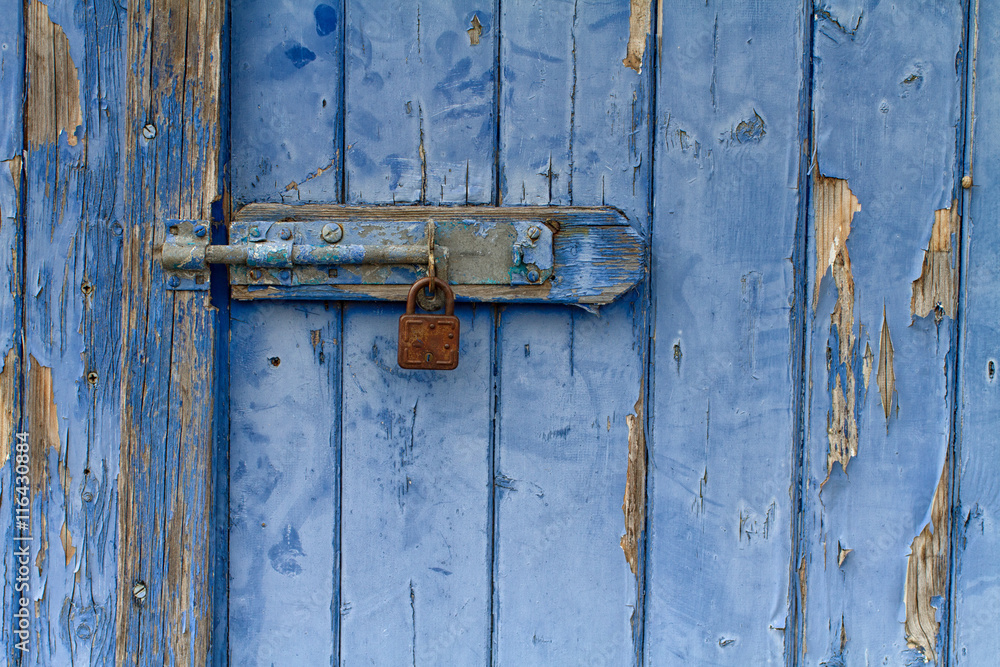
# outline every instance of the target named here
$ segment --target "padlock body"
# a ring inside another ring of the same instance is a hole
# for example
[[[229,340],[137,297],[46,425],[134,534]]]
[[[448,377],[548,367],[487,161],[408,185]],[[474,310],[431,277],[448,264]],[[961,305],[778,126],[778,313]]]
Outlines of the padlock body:
[[[399,332],[398,363],[400,367],[410,369],[451,370],[457,368],[459,357],[459,345],[460,323],[458,318],[452,315],[406,314],[400,317]]]

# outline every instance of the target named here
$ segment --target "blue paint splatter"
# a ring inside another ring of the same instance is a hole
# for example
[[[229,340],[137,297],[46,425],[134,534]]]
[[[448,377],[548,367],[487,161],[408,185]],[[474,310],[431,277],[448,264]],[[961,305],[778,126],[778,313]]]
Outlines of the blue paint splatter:
[[[288,576],[298,575],[303,570],[295,558],[304,556],[298,532],[289,524],[285,529],[283,539],[269,548],[268,555],[273,569],[279,573]]]
[[[296,68],[300,69],[317,58],[315,53],[296,41],[286,41],[281,45],[284,50],[284,54],[292,63]]]
[[[326,36],[334,32],[337,27],[337,16],[336,11],[332,6],[325,4],[318,4],[314,11],[317,34],[321,36]]]

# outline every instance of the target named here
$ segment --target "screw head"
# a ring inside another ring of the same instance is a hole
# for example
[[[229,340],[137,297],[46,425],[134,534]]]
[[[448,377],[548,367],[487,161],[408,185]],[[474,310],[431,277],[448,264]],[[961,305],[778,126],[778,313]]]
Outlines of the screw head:
[[[537,240],[540,236],[540,229],[536,226],[531,226],[528,231],[528,237],[532,240]]]
[[[157,133],[157,129],[156,126],[150,123],[145,125],[142,130],[143,137],[148,140],[151,140],[155,138]]]
[[[260,237],[261,233],[260,234],[260,229],[256,226],[254,226],[250,228],[249,232],[251,237],[256,238]]]
[[[287,228],[283,228],[280,232],[280,238],[283,240],[287,240],[291,239],[292,235],[292,231]]]
[[[343,231],[342,226],[338,223],[328,223],[323,228],[321,232],[321,236],[324,241],[331,244],[334,244],[340,241],[343,237]]]
[[[253,280],[259,280],[262,276],[262,272],[258,269],[254,269],[250,271],[250,275]]]
[[[91,385],[95,385],[98,383],[99,377],[97,372],[92,371],[87,374],[87,380]]]
[[[180,283],[181,282],[179,277],[177,276],[171,276],[169,280],[169,284],[170,286],[175,288],[179,287]]]
[[[528,280],[533,283],[537,282],[540,278],[540,273],[536,270],[530,270],[527,275]]]
[[[964,175],[961,180],[961,184],[964,189],[968,189],[972,187],[973,183],[973,179],[971,175]]]
[[[132,591],[135,600],[141,603],[145,599],[147,592],[146,586],[143,581],[139,581],[134,584]]]
[[[198,237],[204,237],[207,232],[207,227],[203,224],[199,224],[194,227],[194,234]]]
[[[85,295],[89,295],[93,293],[94,289],[94,285],[87,280],[84,280],[81,285],[81,290]]]
[[[285,269],[285,270],[280,271],[279,276],[280,279],[284,281],[290,280],[291,275],[289,270]]]
[[[82,498],[85,502],[90,502],[92,501],[94,497],[92,493],[88,491],[83,493]]]

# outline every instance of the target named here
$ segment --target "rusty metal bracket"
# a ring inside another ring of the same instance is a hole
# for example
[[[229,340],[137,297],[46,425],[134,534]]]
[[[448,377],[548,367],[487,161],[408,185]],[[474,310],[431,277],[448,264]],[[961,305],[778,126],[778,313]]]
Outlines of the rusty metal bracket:
[[[622,213],[610,208],[535,207],[360,207],[254,204],[240,210],[229,225],[229,245],[210,245],[207,222],[171,219],[158,225],[157,236],[168,290],[208,290],[208,264],[227,264],[234,299],[282,298],[299,299],[404,300],[409,286],[422,276],[435,275],[452,285],[458,300],[555,302],[597,306],[609,302],[640,280],[644,270],[644,242]]]

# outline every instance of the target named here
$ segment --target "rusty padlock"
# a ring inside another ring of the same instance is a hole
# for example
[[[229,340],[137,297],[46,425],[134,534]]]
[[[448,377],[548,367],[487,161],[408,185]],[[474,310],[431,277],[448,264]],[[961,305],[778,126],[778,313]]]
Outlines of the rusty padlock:
[[[399,328],[398,363],[400,367],[410,369],[450,370],[458,366],[460,324],[459,320],[454,314],[454,293],[445,281],[436,277],[425,277],[414,283],[408,293],[406,314],[400,317]],[[445,315],[415,314],[417,293],[429,284],[432,280],[435,287],[444,291],[445,297]]]

